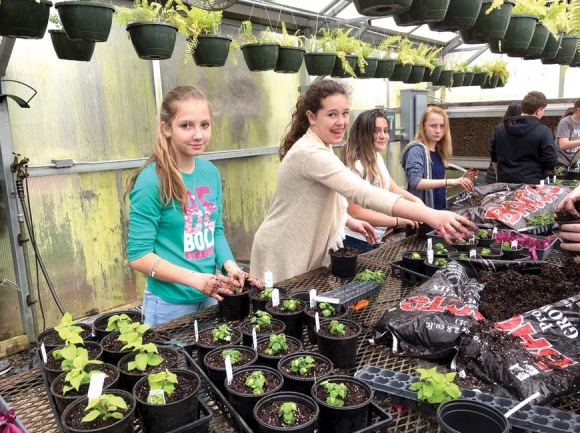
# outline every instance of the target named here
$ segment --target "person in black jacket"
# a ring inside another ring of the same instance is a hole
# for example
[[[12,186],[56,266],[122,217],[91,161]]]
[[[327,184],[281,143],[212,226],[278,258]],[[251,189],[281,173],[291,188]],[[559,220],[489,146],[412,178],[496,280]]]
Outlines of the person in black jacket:
[[[544,94],[540,92],[532,91],[525,96],[522,102],[522,115],[506,119],[500,127],[495,130],[491,140],[490,153],[492,162],[497,178],[497,182],[537,184],[546,177],[546,171],[553,169],[558,160],[552,132],[548,127],[540,122],[547,104],[547,100]]]
[[[521,101],[512,101],[509,105],[501,120],[495,128],[496,129],[500,128],[505,120],[511,117],[517,116],[521,116]],[[496,182],[496,173],[493,166],[491,160],[485,177],[485,184],[491,184]]]

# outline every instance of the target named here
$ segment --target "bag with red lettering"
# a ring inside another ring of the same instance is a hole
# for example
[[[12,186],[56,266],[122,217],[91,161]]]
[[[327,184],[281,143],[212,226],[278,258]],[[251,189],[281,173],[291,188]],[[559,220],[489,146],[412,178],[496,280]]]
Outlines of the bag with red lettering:
[[[548,185],[544,186],[537,186],[522,184],[515,184],[498,183],[480,186],[476,186],[474,192],[463,192],[449,201],[449,210],[467,217],[473,222],[477,224],[491,223],[497,226],[518,229],[526,227],[526,222],[535,216],[555,212],[556,206],[570,190],[567,186]]]
[[[460,356],[474,362],[479,367],[473,371],[485,381],[499,384],[510,393],[519,399],[523,399],[539,391],[540,397],[533,401],[537,404],[547,404],[554,400],[580,391],[580,294],[572,297],[514,317],[494,325],[487,321],[482,321],[475,324],[461,337]]]
[[[393,344],[395,350],[399,346],[410,355],[433,359],[443,359],[455,354],[460,334],[474,318],[482,318],[477,310],[480,293],[484,285],[469,277],[467,271],[457,262],[451,261],[431,278],[416,289],[408,296],[399,302],[398,306],[385,312],[380,320],[374,325],[374,329],[379,335],[373,342],[378,343]]]

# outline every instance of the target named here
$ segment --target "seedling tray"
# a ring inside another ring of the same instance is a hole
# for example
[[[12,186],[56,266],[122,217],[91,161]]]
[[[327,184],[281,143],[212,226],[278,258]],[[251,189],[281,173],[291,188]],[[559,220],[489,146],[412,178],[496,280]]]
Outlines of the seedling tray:
[[[518,232],[531,235],[538,236],[544,236],[549,235],[552,231],[554,224],[553,220],[552,222],[546,224],[533,226],[529,226],[518,230]]]
[[[527,404],[511,416],[509,420],[512,427],[540,433],[553,433],[576,432],[580,431],[580,416],[570,413],[542,406]],[[419,402],[417,392],[407,389],[412,384],[420,379],[408,374],[399,373],[395,371],[368,365],[355,372],[355,377],[366,382],[372,388],[380,392],[390,394],[393,404],[405,403],[410,408],[416,408]],[[508,398],[498,397],[475,391],[461,388],[462,398],[468,399],[484,403],[495,408],[504,413],[519,402]]]
[[[324,298],[325,301],[332,303],[345,308],[355,304],[360,300],[367,299],[377,293],[380,288],[381,284],[373,281],[353,281],[345,285],[330,291],[324,293],[320,298]]]
[[[403,260],[389,262],[392,270],[392,276],[403,281],[404,282],[415,285],[416,284],[420,284],[429,279],[430,277],[427,276],[408,269],[403,266]]]
[[[4,413],[11,409],[10,408],[6,402],[2,397],[0,394],[0,412]],[[22,423],[18,417],[18,413],[16,413],[16,417],[14,423],[11,424],[14,424],[21,429],[23,433],[28,433],[28,431]]]

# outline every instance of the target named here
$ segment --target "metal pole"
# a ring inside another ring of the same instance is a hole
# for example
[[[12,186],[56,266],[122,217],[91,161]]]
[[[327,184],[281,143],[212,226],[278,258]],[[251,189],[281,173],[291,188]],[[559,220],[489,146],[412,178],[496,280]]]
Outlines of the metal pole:
[[[24,258],[24,262],[28,286],[30,290],[27,300],[27,304],[30,308],[32,315],[32,319],[35,335],[37,335],[39,330],[38,325],[38,319],[36,305],[35,305],[38,301],[36,298],[36,294],[33,288],[34,286],[32,282],[32,274],[30,268],[30,264],[27,244],[30,240],[30,238],[26,236],[27,232],[25,221],[24,214],[17,214],[20,232],[18,236],[20,246],[22,247],[22,251]]]

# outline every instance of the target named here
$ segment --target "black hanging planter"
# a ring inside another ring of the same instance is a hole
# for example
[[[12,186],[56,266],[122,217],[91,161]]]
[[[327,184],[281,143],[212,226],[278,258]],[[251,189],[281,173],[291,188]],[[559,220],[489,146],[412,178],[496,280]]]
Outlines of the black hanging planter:
[[[279,51],[279,44],[273,43],[265,43],[263,44],[254,43],[250,44],[242,45],[241,49],[247,66],[250,71],[267,71],[275,69],[277,63]]]
[[[410,84],[414,84],[422,82],[426,67],[421,65],[412,65],[411,73],[410,74],[408,78],[403,82]]]
[[[342,61],[338,56],[336,56],[334,66],[331,75],[332,77],[343,78],[350,78],[353,76],[345,70],[343,66]],[[353,71],[355,69],[357,62],[357,56],[353,55],[346,55],[346,60]]]
[[[404,81],[408,79],[411,73],[413,64],[412,66],[411,64],[405,65],[400,63],[396,63],[395,66],[393,73],[390,79],[390,81]]]
[[[389,59],[379,59],[378,63],[374,78],[383,78],[390,79],[394,71],[395,65],[395,60]]]
[[[202,67],[223,67],[227,60],[232,39],[231,38],[215,35],[198,35],[198,43],[193,53],[193,58],[196,65]]]
[[[472,86],[480,86],[485,83],[490,73],[486,72],[476,72],[471,83]]]
[[[460,87],[464,84],[463,83],[465,76],[465,72],[454,72],[453,75],[452,84],[451,82],[451,87]]]
[[[505,86],[506,84],[506,82],[501,79],[501,76],[498,80],[497,88],[498,87],[500,88]]]
[[[259,431],[262,433],[277,433],[281,431],[299,433],[314,433],[315,429],[315,424],[318,418],[319,410],[317,403],[311,397],[293,392],[282,392],[262,398],[256,405],[253,412],[254,419],[259,425]],[[264,417],[268,418],[272,411],[278,415],[280,403],[290,402],[295,403],[298,407],[302,406],[309,410],[311,418],[299,423],[297,420],[296,425],[273,426],[269,424],[262,419]]]
[[[279,51],[277,63],[275,68],[275,72],[282,73],[297,73],[300,69],[302,65],[305,51],[304,49],[298,47],[280,46]]]
[[[142,318],[140,312],[136,311],[124,310],[126,311],[118,311],[106,313],[100,315],[94,320],[93,325],[93,332],[96,333],[97,341],[101,341],[105,336],[113,332],[114,331],[107,331],[108,322],[111,317],[116,315],[120,315],[124,314],[131,318],[132,322],[141,322]]]
[[[379,58],[368,57],[364,60],[368,63],[365,67],[365,71],[366,72],[362,73],[357,63],[355,70],[355,74],[357,78],[366,79],[371,78],[375,78],[376,71],[378,67]]]
[[[336,58],[336,54],[332,53],[305,53],[304,56],[304,60],[307,71],[309,75],[314,76],[323,76],[330,75],[333,70]]]
[[[489,7],[492,0],[483,0],[482,6],[475,24],[471,29],[461,30],[460,32],[464,43],[468,44],[481,43],[487,43],[490,38],[501,39],[504,37],[508,27],[514,5],[514,0],[504,0],[503,5],[488,14],[485,12]]]
[[[554,37],[552,33],[549,34],[548,39],[544,48],[539,58],[543,61],[541,62],[552,60],[556,57],[560,49],[561,44],[563,37],[563,31],[558,32],[558,37]]]
[[[442,70],[442,66],[437,66],[433,69],[429,68],[425,68],[425,71],[422,80],[422,82],[430,82],[438,80],[440,76]]]
[[[438,79],[437,80],[433,80],[432,83],[435,86],[448,86],[450,85],[453,78],[453,75],[454,71],[452,70],[442,70]]]
[[[572,67],[576,67],[580,66],[580,52],[577,51],[574,57],[569,66]]]
[[[534,15],[514,14],[511,17],[506,33],[503,39],[501,39],[501,50],[502,52],[512,56],[524,56],[530,44],[535,31],[538,20],[538,17]],[[492,43],[500,40],[492,38],[490,40],[490,48]]]
[[[334,367],[339,368],[349,368],[354,366],[356,362],[358,339],[362,331],[362,327],[355,322],[345,319],[333,319],[344,325],[346,328],[350,328],[354,330],[353,335],[339,336],[333,336],[329,335],[328,327],[331,322],[330,319],[321,323],[320,329],[316,331],[318,342],[318,350],[320,354],[329,358],[333,363]]]
[[[444,19],[438,22],[429,23],[429,28],[433,31],[448,31],[465,30],[473,27],[477,19],[482,4],[482,0],[450,0],[448,9]]]
[[[48,24],[50,9],[53,4],[51,1],[45,0],[36,1],[34,0],[2,0],[0,3],[0,36],[29,39],[43,39]]]
[[[499,81],[499,76],[497,75],[489,75],[484,83],[480,87],[483,89],[489,89],[497,87],[497,85]]]
[[[172,56],[175,44],[177,31],[177,27],[171,24],[162,22],[138,22],[127,25],[127,31],[128,31],[134,48],[139,58],[146,60],[165,60]]]
[[[474,77],[474,73],[472,72],[465,72],[464,75],[464,77],[462,85],[464,87],[471,86]]]
[[[488,45],[490,52],[491,52],[495,54],[502,54],[506,52],[503,49],[503,40],[501,39],[490,39]]]
[[[70,39],[98,42],[103,42],[107,41],[111,29],[113,14],[115,10],[113,6],[97,2],[77,1],[62,1],[55,4],[55,8],[57,9],[63,28]]]
[[[354,0],[355,6],[359,14],[369,16],[377,16],[382,17],[402,13],[408,10],[413,0]]]
[[[537,23],[535,27],[534,34],[528,48],[522,57],[527,60],[534,59],[539,59],[545,47],[548,40],[548,37],[550,34],[549,30],[542,23]]]
[[[578,42],[578,36],[563,36],[562,40],[561,47],[555,59],[557,64],[564,65],[571,63],[574,57],[577,52]]]
[[[443,20],[447,12],[451,0],[413,0],[409,8],[406,12],[400,13],[393,16],[397,25],[402,26],[411,26],[426,24]]]

